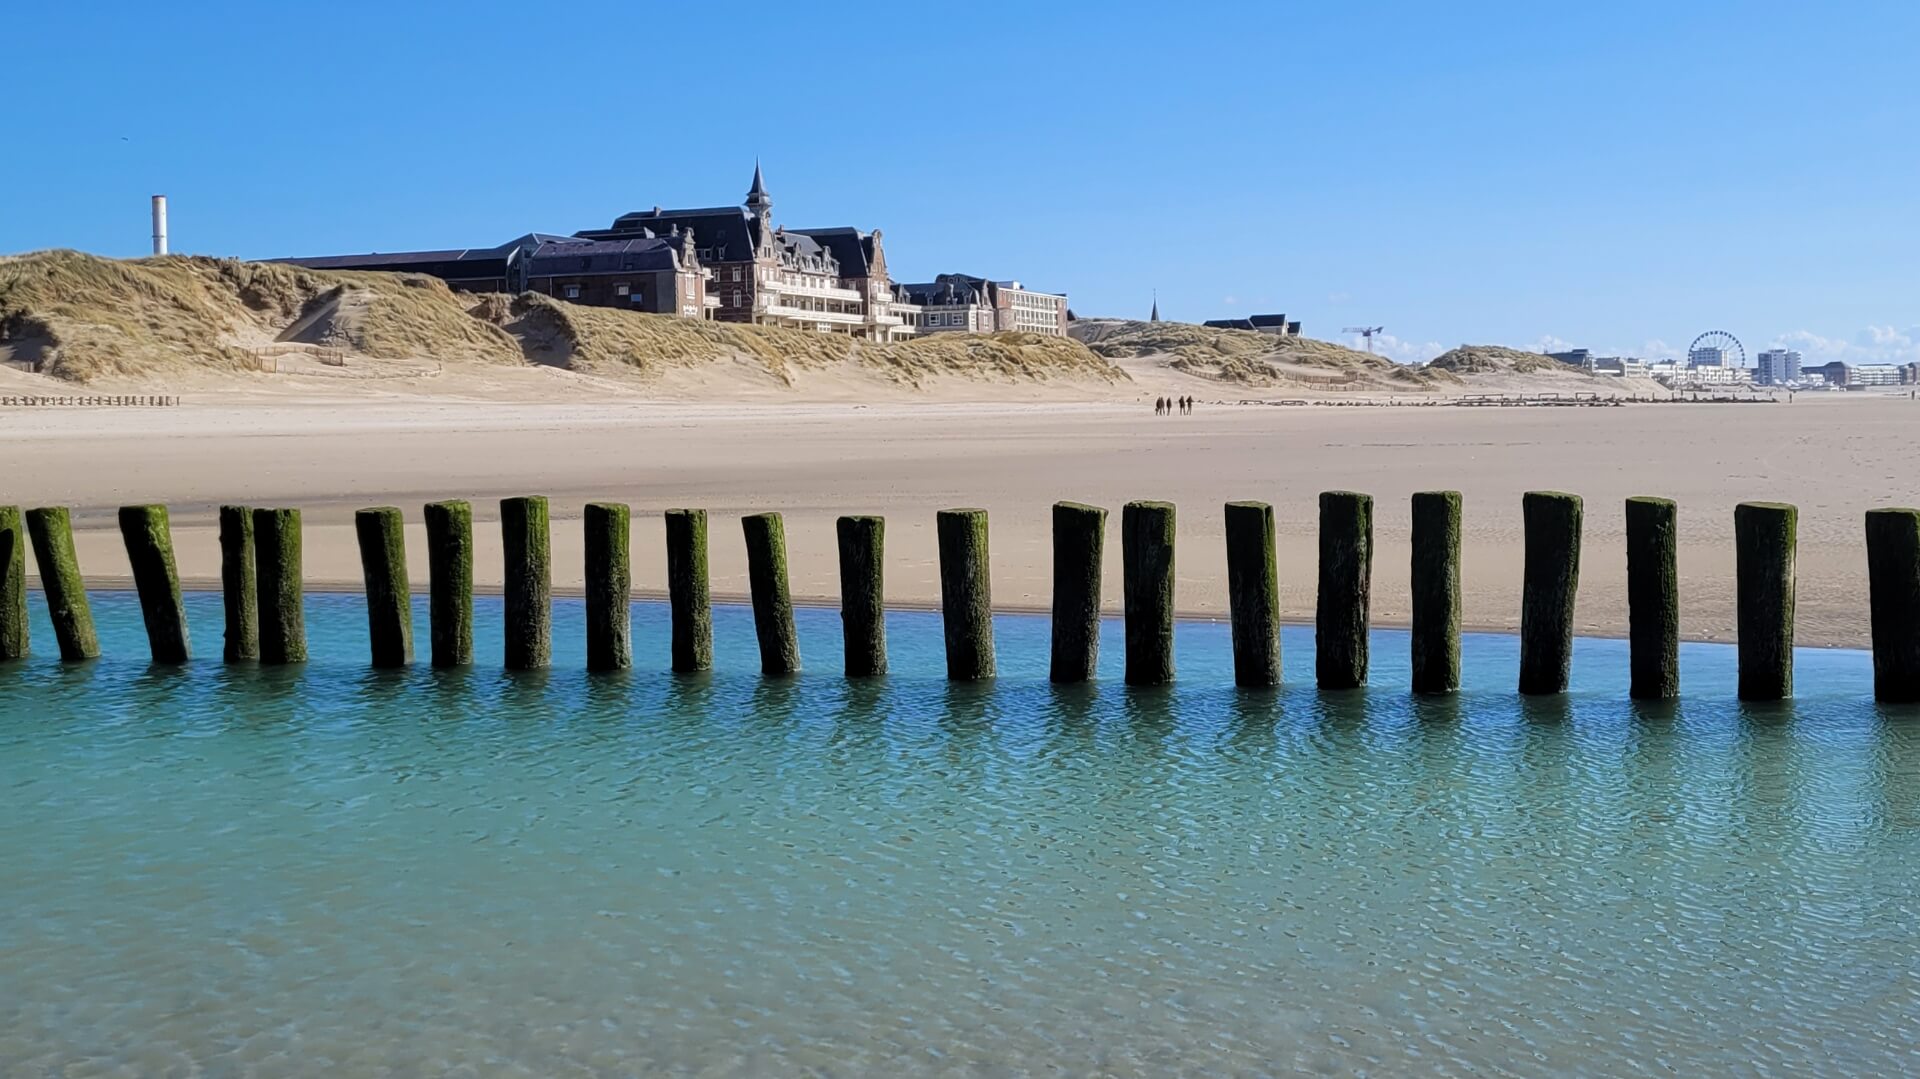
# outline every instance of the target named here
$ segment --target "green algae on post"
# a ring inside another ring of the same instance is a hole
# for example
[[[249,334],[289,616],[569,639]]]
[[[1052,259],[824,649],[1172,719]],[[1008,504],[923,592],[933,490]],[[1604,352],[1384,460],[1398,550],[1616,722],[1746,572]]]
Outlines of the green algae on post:
[[[1052,512],[1053,579],[1050,681],[1065,684],[1088,682],[1094,677],[1098,661],[1104,530],[1107,517],[1106,509],[1063,500],[1054,504]]]
[[[1352,689],[1366,684],[1368,673],[1372,535],[1372,498],[1367,494],[1348,491],[1329,491],[1319,496],[1319,557],[1316,600],[1316,680],[1321,689]]]
[[[306,663],[308,655],[304,618],[301,514],[298,509],[254,509],[253,514],[257,588],[259,595],[260,663],[270,665]]]
[[[943,623],[949,681],[974,681],[994,678],[997,670],[992,620],[987,510],[981,509],[950,509],[937,512],[936,525],[940,566]]]
[[[754,619],[764,675],[778,677],[796,674],[800,669],[800,656],[788,581],[787,555],[782,516],[776,512],[744,516],[742,523],[747,555]]]
[[[884,618],[884,518],[877,516],[841,516],[836,523],[839,561],[845,674],[853,679],[887,674],[888,662]]]
[[[712,670],[713,653],[708,555],[708,519],[705,509],[668,509],[664,516],[667,553],[668,590],[671,615],[671,640],[672,670],[677,673],[697,673]]]
[[[1125,662],[1124,679],[1127,684],[1139,686],[1162,685],[1173,681],[1175,674],[1173,631],[1175,541],[1175,507],[1170,502],[1136,501],[1123,505],[1122,524]]]
[[[177,572],[167,510],[163,505],[123,506],[117,516],[140,604],[154,663],[185,663],[192,657],[182,592]]]
[[[358,510],[355,520],[367,606],[371,665],[377,668],[399,668],[412,662],[414,653],[410,585],[406,563],[403,512],[394,506]]]
[[[473,521],[471,505],[463,500],[446,500],[427,504],[424,508],[430,579],[429,609],[431,665],[439,669],[470,665],[473,661]]]
[[[588,670],[599,672],[623,670],[632,668],[631,621],[630,506],[618,503],[588,503],[584,511],[585,596]]]

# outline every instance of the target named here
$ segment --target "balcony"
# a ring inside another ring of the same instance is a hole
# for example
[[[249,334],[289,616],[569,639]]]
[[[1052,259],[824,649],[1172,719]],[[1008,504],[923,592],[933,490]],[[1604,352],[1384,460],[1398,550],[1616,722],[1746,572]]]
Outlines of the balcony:
[[[777,295],[798,296],[834,300],[851,303],[862,303],[866,299],[859,290],[805,283],[796,283],[782,279],[770,283],[765,290]]]
[[[858,312],[846,312],[817,310],[774,303],[766,306],[764,310],[767,316],[775,319],[838,325],[856,326],[866,324],[866,317]]]

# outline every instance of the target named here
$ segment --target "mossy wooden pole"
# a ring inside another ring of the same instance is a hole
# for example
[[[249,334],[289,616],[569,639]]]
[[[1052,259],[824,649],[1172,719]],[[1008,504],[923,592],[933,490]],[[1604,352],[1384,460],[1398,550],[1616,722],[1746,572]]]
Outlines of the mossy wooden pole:
[[[1346,491],[1323,492],[1319,498],[1319,557],[1316,603],[1316,679],[1321,689],[1351,689],[1364,685],[1368,676],[1372,532],[1372,500],[1370,495]]]
[[[801,663],[790,592],[783,520],[779,513],[761,513],[744,517],[742,522],[747,552],[750,588],[763,675],[779,677],[798,673]]]
[[[192,657],[184,606],[171,539],[168,510],[160,505],[121,507],[117,518],[137,590],[154,663],[185,663]]]
[[[414,654],[411,597],[404,543],[404,518],[401,510],[392,506],[359,510],[354,518],[361,560],[368,617],[371,665],[377,668],[400,668],[412,663]]]
[[[1104,535],[1107,512],[1104,508],[1064,501],[1055,503],[1052,512],[1053,552],[1053,582],[1050,680],[1055,683],[1081,683],[1093,680],[1098,664]]]
[[[990,565],[987,510],[981,509],[952,509],[939,511],[936,520],[942,594],[942,607],[948,676],[952,681],[969,681],[993,678],[997,670],[991,612]]]
[[[876,516],[842,516],[836,521],[841,587],[845,675],[849,677],[869,677],[887,673],[888,663],[884,621],[884,518]]]
[[[69,512],[63,506],[29,509],[24,515],[62,660],[79,661],[96,658],[100,653],[97,635],[73,544]]]
[[[1865,519],[1869,581],[1875,696],[1883,703],[1920,703],[1920,509],[1887,508],[1867,511]]]
[[[584,509],[587,666],[589,671],[614,671],[632,668],[631,621],[630,507],[616,503],[588,503]]]
[[[257,661],[260,657],[258,601],[253,513],[250,507],[226,505],[219,509],[219,540],[222,558],[222,586],[224,617],[223,659],[227,662]]]
[[[308,660],[303,608],[301,512],[297,509],[254,509],[253,514],[256,575],[259,603],[260,662],[265,665],[298,664]]]
[[[473,661],[473,521],[471,505],[467,501],[453,500],[430,503],[424,507],[430,579],[429,611],[431,664],[438,669],[470,665]]]
[[[1281,682],[1281,656],[1279,634],[1279,603],[1273,507],[1265,502],[1239,501],[1225,503],[1224,514],[1230,612],[1236,684],[1246,688],[1271,687]]]
[[[1125,683],[1138,686],[1164,685],[1173,681],[1175,675],[1173,624],[1175,568],[1175,506],[1169,502],[1137,501],[1123,505],[1122,538],[1125,638]]]
[[[1427,491],[1411,495],[1411,690],[1419,694],[1455,693],[1461,686],[1461,547],[1462,495],[1456,491]]]
[[[1797,508],[1780,503],[1740,503],[1735,510],[1737,628],[1738,634],[1738,697],[1743,700],[1779,700],[1792,696]]]
[[[1558,492],[1538,491],[1523,494],[1524,555],[1520,653],[1519,692],[1532,696],[1565,693],[1569,681],[1574,630],[1574,609],[1577,590],[1583,505],[1580,496]]]
[[[20,509],[16,506],[0,506],[0,661],[23,658],[29,654],[30,642],[25,567],[25,550],[29,543]]]
[[[671,615],[671,654],[672,670],[679,673],[697,673],[711,670],[713,661],[709,571],[708,566],[708,521],[704,509],[671,509],[665,512],[668,587]]]
[[[532,670],[549,666],[551,655],[551,601],[549,505],[544,496],[522,496],[502,500],[500,507],[504,564],[505,643],[503,661],[507,670]]]
[[[1630,662],[1630,697],[1645,700],[1671,699],[1679,695],[1679,617],[1677,559],[1677,508],[1672,500],[1634,496],[1625,502],[1625,524]]]

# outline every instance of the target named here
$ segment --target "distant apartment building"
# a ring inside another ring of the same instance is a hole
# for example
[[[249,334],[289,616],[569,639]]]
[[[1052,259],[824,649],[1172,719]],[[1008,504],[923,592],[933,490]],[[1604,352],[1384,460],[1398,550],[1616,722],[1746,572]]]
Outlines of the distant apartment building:
[[[1285,337],[1298,337],[1301,332],[1301,322],[1288,320],[1286,314],[1264,314],[1243,317],[1207,320],[1203,324],[1207,328],[1247,330]]]
[[[1802,368],[1803,378],[1817,378],[1836,388],[1852,390],[1907,384],[1906,379],[1910,378],[1909,365],[1891,364],[1851,364],[1841,361],[1833,361],[1822,365]]]
[[[1802,355],[1797,351],[1783,348],[1763,350],[1758,354],[1754,380],[1758,385],[1781,386],[1797,382],[1801,379]]]
[[[1022,332],[1063,337],[1067,329],[1067,296],[1028,289],[1017,281],[1000,281],[960,274],[941,274],[933,282],[901,286],[901,299],[918,310],[920,328],[926,332]]]
[[[1687,361],[1688,368],[1728,367],[1732,365],[1733,356],[1728,349],[1710,346],[1702,346],[1690,349]]]

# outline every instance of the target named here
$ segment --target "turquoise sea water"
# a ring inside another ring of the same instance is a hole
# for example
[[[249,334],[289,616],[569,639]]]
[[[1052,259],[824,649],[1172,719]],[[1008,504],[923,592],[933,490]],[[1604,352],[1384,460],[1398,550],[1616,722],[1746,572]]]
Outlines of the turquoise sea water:
[[[280,672],[220,665],[218,597],[190,599],[199,662],[183,670],[150,669],[133,597],[95,596],[107,659],[63,667],[44,619],[35,624],[36,658],[0,669],[0,1070],[9,1075],[776,1075],[1897,1074],[1920,1070],[1920,715],[1875,708],[1863,653],[1803,652],[1796,702],[1755,708],[1734,702],[1731,649],[1688,647],[1682,703],[1640,708],[1625,702],[1625,644],[1580,641],[1573,694],[1549,701],[1516,697],[1514,641],[1469,637],[1466,693],[1441,701],[1407,695],[1404,634],[1376,632],[1374,689],[1325,696],[1311,689],[1311,631],[1286,631],[1287,689],[1236,692],[1225,626],[1181,625],[1178,686],[1145,692],[1120,686],[1118,626],[1109,626],[1100,685],[1065,691],[1046,685],[1046,619],[998,619],[1002,679],[988,688],[945,684],[937,614],[890,618],[894,677],[853,685],[840,678],[837,614],[800,611],[806,674],[786,682],[759,679],[748,611],[716,611],[719,673],[699,679],[666,675],[665,610],[635,607],[637,672],[609,678],[584,674],[579,602],[556,605],[556,669],[522,677],[499,672],[499,601],[480,601],[481,665],[464,673],[367,671],[363,606],[355,596],[309,597],[314,664]]]

